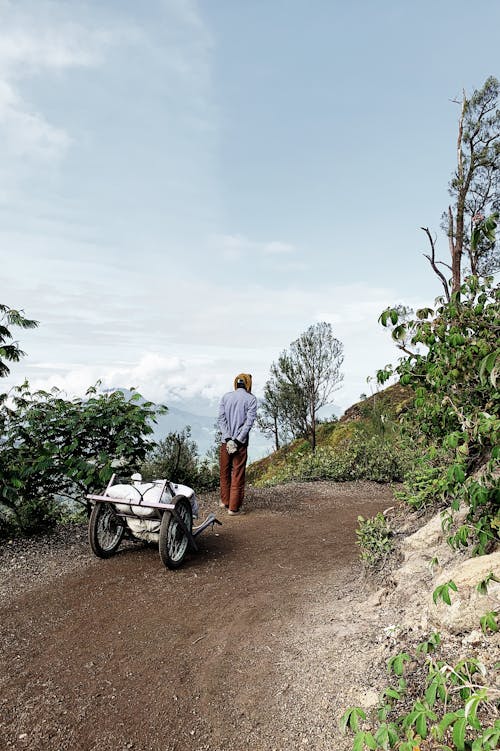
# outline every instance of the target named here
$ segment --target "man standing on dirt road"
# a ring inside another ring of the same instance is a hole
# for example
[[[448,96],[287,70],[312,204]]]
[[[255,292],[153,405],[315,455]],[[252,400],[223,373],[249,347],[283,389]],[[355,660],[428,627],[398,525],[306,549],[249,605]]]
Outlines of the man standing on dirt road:
[[[250,374],[240,373],[234,380],[234,391],[228,392],[222,397],[219,408],[218,425],[223,441],[220,450],[220,491],[221,495],[220,506],[228,509],[229,515],[243,514],[242,503],[244,498],[246,465],[247,459],[248,435],[256,417],[257,409],[257,398],[251,394],[252,378]]]

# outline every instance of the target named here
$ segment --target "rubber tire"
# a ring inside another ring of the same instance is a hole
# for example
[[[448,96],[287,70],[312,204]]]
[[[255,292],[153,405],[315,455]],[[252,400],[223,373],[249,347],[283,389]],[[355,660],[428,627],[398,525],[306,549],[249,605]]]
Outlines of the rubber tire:
[[[89,541],[92,551],[97,557],[106,559],[112,556],[118,548],[122,540],[125,530],[124,525],[116,514],[111,503],[99,502],[94,504],[89,521]],[[110,545],[105,546],[100,533],[100,524],[106,523],[106,517],[116,525],[116,533]]]
[[[188,537],[180,528],[177,520],[173,513],[169,511],[164,511],[162,518],[159,535],[159,553],[162,563],[169,569],[178,569],[182,564],[190,546]],[[180,514],[191,533],[192,527],[192,509],[189,500],[183,496],[176,496],[172,501],[176,506],[176,511]],[[179,545],[179,550],[175,551],[172,545]]]

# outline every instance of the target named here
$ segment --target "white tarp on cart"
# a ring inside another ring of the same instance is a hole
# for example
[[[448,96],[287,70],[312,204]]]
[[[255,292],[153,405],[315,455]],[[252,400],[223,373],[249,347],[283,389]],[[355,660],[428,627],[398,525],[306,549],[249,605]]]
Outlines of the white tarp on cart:
[[[183,495],[190,501],[192,510],[193,518],[198,518],[198,504],[196,495],[193,489],[185,485],[158,480],[148,483],[133,478],[133,483],[113,485],[107,488],[106,495],[114,499],[131,502],[135,505],[130,505],[126,503],[114,503],[117,511],[126,514],[133,514],[133,518],[128,515],[125,519],[127,525],[135,537],[151,542],[158,542],[160,526],[160,521],[157,517],[158,511],[154,508],[149,508],[142,504],[150,502],[169,504],[176,495]]]
[[[131,502],[135,505],[120,503],[115,504],[117,511],[124,513],[130,513],[137,517],[150,518],[157,514],[157,510],[144,505],[149,502],[170,504],[175,495],[184,495],[190,502],[194,519],[198,517],[198,504],[196,495],[193,489],[181,484],[165,482],[165,480],[158,480],[148,483],[136,480],[131,484],[117,484],[108,488],[106,494],[112,498]]]

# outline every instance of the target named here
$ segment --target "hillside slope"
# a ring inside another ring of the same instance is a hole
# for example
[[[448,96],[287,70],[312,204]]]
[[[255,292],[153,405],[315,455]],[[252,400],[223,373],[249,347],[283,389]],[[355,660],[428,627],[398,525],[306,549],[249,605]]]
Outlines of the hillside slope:
[[[338,421],[327,421],[318,426],[316,435],[317,447],[316,454],[320,461],[326,453],[333,460],[337,456],[339,461],[344,461],[346,453],[352,453],[354,444],[378,439],[390,443],[399,432],[399,418],[410,405],[413,397],[413,390],[398,383],[350,406]],[[304,439],[297,439],[266,457],[251,464],[248,468],[248,478],[250,482],[259,485],[273,484],[274,478],[279,481],[300,478],[286,476],[292,467],[303,459],[304,455],[310,454],[310,443]],[[361,479],[361,477],[349,476],[350,468],[345,468],[346,477],[335,474],[329,474],[329,469],[320,463],[309,477],[302,479]],[[356,455],[352,454],[351,460],[356,461]],[[385,478],[372,477],[377,480]]]

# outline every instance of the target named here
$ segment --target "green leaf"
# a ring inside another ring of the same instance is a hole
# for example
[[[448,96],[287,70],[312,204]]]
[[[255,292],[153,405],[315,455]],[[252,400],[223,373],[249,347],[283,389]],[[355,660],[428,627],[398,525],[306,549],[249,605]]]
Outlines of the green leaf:
[[[404,663],[410,661],[410,656],[406,653],[399,653],[388,660],[387,665],[387,669],[389,673],[392,671],[397,675],[400,676],[403,674],[404,667]]]
[[[391,748],[395,746],[399,739],[398,729],[395,723],[389,723],[388,728],[389,744]]]
[[[478,730],[482,729],[480,723],[477,717],[477,711],[480,704],[487,701],[487,694],[485,689],[481,689],[472,694],[465,704],[464,709],[465,719],[474,729]]]
[[[391,709],[391,705],[390,704],[386,704],[382,706],[377,710],[377,717],[380,722],[385,722],[387,719],[388,714]]]
[[[491,571],[483,580],[479,582],[476,588],[479,593],[483,595],[486,595],[488,591],[488,585],[490,581],[500,582],[500,579]]]
[[[374,736],[369,732],[365,732],[364,735],[364,742],[368,748],[372,751],[377,751],[377,743],[375,740]]]
[[[407,328],[405,324],[400,324],[394,328],[392,334],[392,338],[398,341],[404,339],[407,334]]]
[[[498,632],[500,629],[499,625],[497,621],[498,611],[489,611],[480,618],[480,624],[482,632],[487,635],[488,630],[492,632]]]
[[[465,743],[466,721],[465,717],[456,720],[453,726],[453,734],[452,732],[453,743],[455,744],[457,751],[465,751]]]
[[[347,727],[348,727],[355,732],[357,732],[359,728],[359,720],[366,720],[366,713],[359,707],[350,707],[343,715],[340,721],[340,727],[343,732],[346,732]]]
[[[489,380],[494,389],[496,386],[498,375],[500,368],[500,349],[497,350],[492,352],[481,360],[479,371],[479,378],[483,384]]]
[[[427,307],[427,308],[418,309],[416,312],[416,315],[419,320],[423,320],[429,318],[433,313],[434,312],[432,308]]]
[[[430,684],[425,693],[425,699],[428,704],[432,707],[435,703],[438,686],[438,683],[434,681]]]
[[[438,600],[438,599],[442,599],[446,604],[451,605],[451,601],[449,591],[451,589],[456,592],[457,588],[456,584],[451,580],[439,586],[433,591],[433,600],[436,605]]]
[[[449,712],[444,715],[441,721],[438,726],[439,733],[439,737],[442,738],[448,727],[456,721],[459,716],[456,712]]]
[[[385,689],[383,693],[386,697],[391,698],[396,700],[400,700],[402,695],[401,692],[389,687],[389,688]]]
[[[416,717],[416,729],[418,734],[424,739],[427,737],[427,724],[425,714],[421,713]]]
[[[388,751],[389,747],[389,733],[388,728],[386,724],[382,724],[378,729],[374,737],[377,744],[377,748],[380,747],[386,751]]]

